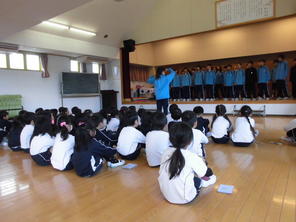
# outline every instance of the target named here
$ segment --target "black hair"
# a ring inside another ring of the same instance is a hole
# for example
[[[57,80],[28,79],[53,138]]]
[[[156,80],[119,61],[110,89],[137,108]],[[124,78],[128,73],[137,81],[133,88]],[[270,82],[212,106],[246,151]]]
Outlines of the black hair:
[[[248,64],[252,64],[253,66],[253,61],[248,61]]]
[[[32,137],[31,136],[31,140],[34,136],[42,135],[45,135],[47,132],[50,136],[54,136],[54,134],[51,123],[51,117],[50,113],[44,111],[42,112],[36,116],[35,125]]]
[[[29,125],[27,124],[31,124],[32,121],[35,121],[35,114],[31,112],[26,112],[25,114],[24,112],[23,118],[24,124]]]
[[[61,137],[63,141],[67,139],[68,139],[69,135],[69,132],[67,127],[65,126],[68,125],[72,125],[71,118],[67,116],[61,116],[58,120],[58,122],[57,122],[60,134]]]
[[[2,119],[8,115],[10,114],[5,110],[1,110],[0,113],[0,119]]]
[[[221,104],[219,105],[217,105],[215,109],[215,116],[214,114],[212,122],[211,127],[213,127],[213,124],[218,117],[221,116],[225,118],[229,123],[231,125],[229,125],[231,128],[232,124],[226,113],[226,109],[225,105]]]
[[[161,112],[155,112],[152,117],[152,130],[163,130],[167,123],[167,119],[165,114]]]
[[[129,105],[128,110],[136,111],[136,107],[134,106],[130,106]]]
[[[15,117],[14,117],[12,122],[11,129],[11,130],[20,129],[18,128],[23,128],[24,126],[23,120],[21,116],[20,115]]]
[[[252,133],[255,139],[256,134],[255,130],[251,124],[249,118],[249,117],[252,113],[253,112],[250,106],[246,105],[245,105],[243,106],[242,106],[240,111],[241,115],[241,116],[246,118],[248,122]]]
[[[74,106],[71,110],[72,114],[75,114],[73,115],[77,116],[81,115],[81,111],[82,112],[80,108],[79,110],[79,108],[75,106],[75,108]]]
[[[174,109],[175,109],[179,108],[177,104],[171,104],[169,107],[169,112],[172,113]]]
[[[161,77],[162,73],[164,70],[164,68],[162,67],[157,67],[156,72],[155,78],[158,79]]]
[[[88,109],[86,109],[83,114],[83,116],[90,117],[94,114],[93,113],[92,110]]]
[[[38,108],[35,110],[35,114],[39,114],[40,112],[44,111],[43,108]]]
[[[91,131],[95,131],[96,129],[96,127],[92,121],[88,120],[85,122],[76,129],[75,134],[75,151],[80,152],[88,150],[88,145],[92,138],[92,137],[90,134]]]
[[[143,115],[141,119],[141,124],[138,128],[138,130],[139,130],[145,135],[150,131],[152,130],[152,123],[153,113],[148,111],[146,111]]]
[[[180,119],[182,116],[182,112],[180,108],[176,108],[176,110],[175,108],[171,114],[172,119],[176,121]]]
[[[124,118],[125,127],[126,126],[132,126],[134,125],[136,120],[138,120],[139,117],[138,116],[137,112],[132,110],[131,110],[127,111],[127,112]]]
[[[54,115],[52,116],[56,117],[58,113],[58,110],[56,109],[51,109],[50,112]]]
[[[146,111],[144,108],[140,108],[137,113],[138,113],[138,116],[142,119],[143,116],[145,115]]]
[[[204,111],[203,107],[199,106],[195,106],[197,107],[194,107],[193,111],[196,115],[200,115],[204,113]]]
[[[183,169],[185,165],[185,159],[183,155],[182,154],[181,149],[185,148],[191,143],[193,138],[193,134],[192,130],[189,125],[185,123],[180,122],[178,123],[174,123],[170,128],[169,133],[169,137],[170,141],[175,149],[176,149],[169,160],[169,169],[170,179],[172,179],[180,174]]]
[[[102,114],[98,113],[95,113],[91,118],[91,119],[96,127],[98,127],[99,124],[103,122],[105,118]]]
[[[67,115],[68,109],[67,107],[60,107],[58,110],[60,115]]]
[[[274,59],[273,62],[274,63],[278,63],[278,59]]]
[[[182,118],[182,122],[188,123],[187,124],[191,127],[193,127],[196,122],[197,122],[197,118],[196,115],[193,111],[185,111],[184,113],[183,111]]]
[[[281,53],[278,57],[278,58],[285,59],[285,56],[282,54]]]

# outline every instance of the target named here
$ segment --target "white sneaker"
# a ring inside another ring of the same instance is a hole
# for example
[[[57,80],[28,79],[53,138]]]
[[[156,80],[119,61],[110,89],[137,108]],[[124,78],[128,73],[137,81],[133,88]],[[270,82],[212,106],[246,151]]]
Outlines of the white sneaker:
[[[209,180],[204,180],[202,179],[201,183],[201,187],[204,187],[205,188],[216,183],[216,177],[217,176],[213,175],[209,177]]]
[[[107,164],[107,166],[111,168],[115,168],[121,166],[125,164],[125,161],[123,160],[118,160],[118,162],[117,163],[113,163],[108,161]]]
[[[1,146],[8,146],[8,142],[3,141],[0,145]]]
[[[282,98],[285,100],[290,99],[287,97]]]

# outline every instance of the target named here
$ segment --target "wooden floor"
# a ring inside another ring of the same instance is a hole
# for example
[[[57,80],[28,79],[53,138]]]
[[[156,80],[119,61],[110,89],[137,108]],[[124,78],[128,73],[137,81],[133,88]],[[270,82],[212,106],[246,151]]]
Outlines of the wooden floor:
[[[249,148],[236,148],[229,145],[219,145],[211,144],[207,145],[208,162],[217,176],[217,181],[216,185],[202,190],[201,196],[190,205],[172,205],[165,201],[160,192],[157,181],[158,169],[152,169],[147,167],[144,154],[136,161],[139,165],[136,169],[128,170],[119,168],[110,170],[105,167],[103,171],[93,178],[80,178],[73,172],[58,172],[49,167],[39,167],[34,164],[28,155],[21,153],[13,153],[6,148],[0,148],[0,221],[7,222],[19,221],[28,222],[34,221],[55,222],[61,221],[78,222],[92,221],[109,222],[142,222],[146,221],[157,222],[201,222],[205,221],[216,222],[236,222],[253,221],[259,222],[263,221],[272,222],[276,221],[289,222],[296,222],[296,147],[286,144],[281,144],[280,137],[284,135],[282,128],[292,118],[284,117],[268,117],[264,118],[257,118],[257,126],[260,131],[260,135],[256,144]],[[234,194],[228,195],[217,193],[216,189],[219,184],[228,184],[236,186]]]

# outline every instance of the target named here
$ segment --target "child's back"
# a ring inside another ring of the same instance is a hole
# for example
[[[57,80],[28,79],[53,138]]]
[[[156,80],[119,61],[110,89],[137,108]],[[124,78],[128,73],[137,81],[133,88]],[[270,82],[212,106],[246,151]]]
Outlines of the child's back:
[[[25,150],[25,151],[29,149],[30,147],[30,141],[34,130],[34,126],[29,124],[28,124],[26,125],[25,125],[21,132],[20,137],[21,149]]]
[[[61,137],[61,135],[60,133],[56,135],[55,141],[52,150],[51,163],[53,167],[54,168],[60,170],[64,170],[70,162],[71,156],[73,153],[74,152],[75,140],[74,136],[73,136],[69,134],[67,139],[65,140],[64,141]]]
[[[230,125],[229,121],[222,116],[218,116],[213,123],[211,133],[212,137],[217,138],[221,138],[227,135],[228,135],[228,130],[229,132]]]
[[[249,124],[248,120],[244,117],[238,117],[236,120],[235,125],[235,129],[231,137],[233,142],[246,143],[251,143],[254,139],[254,137],[250,127],[250,125],[251,123],[252,127],[255,127],[255,122],[253,118],[248,117],[250,122],[250,124]]]

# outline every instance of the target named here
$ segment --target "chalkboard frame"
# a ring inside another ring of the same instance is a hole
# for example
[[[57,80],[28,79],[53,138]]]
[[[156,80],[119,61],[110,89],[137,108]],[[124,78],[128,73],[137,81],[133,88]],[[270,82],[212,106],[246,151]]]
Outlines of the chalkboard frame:
[[[62,97],[94,97],[101,96],[100,89],[100,83],[99,74],[92,73],[88,73],[72,72],[62,72],[61,77],[61,91]],[[71,74],[90,75],[95,75],[97,76],[98,86],[97,93],[64,93],[64,88],[63,75],[65,74]]]

